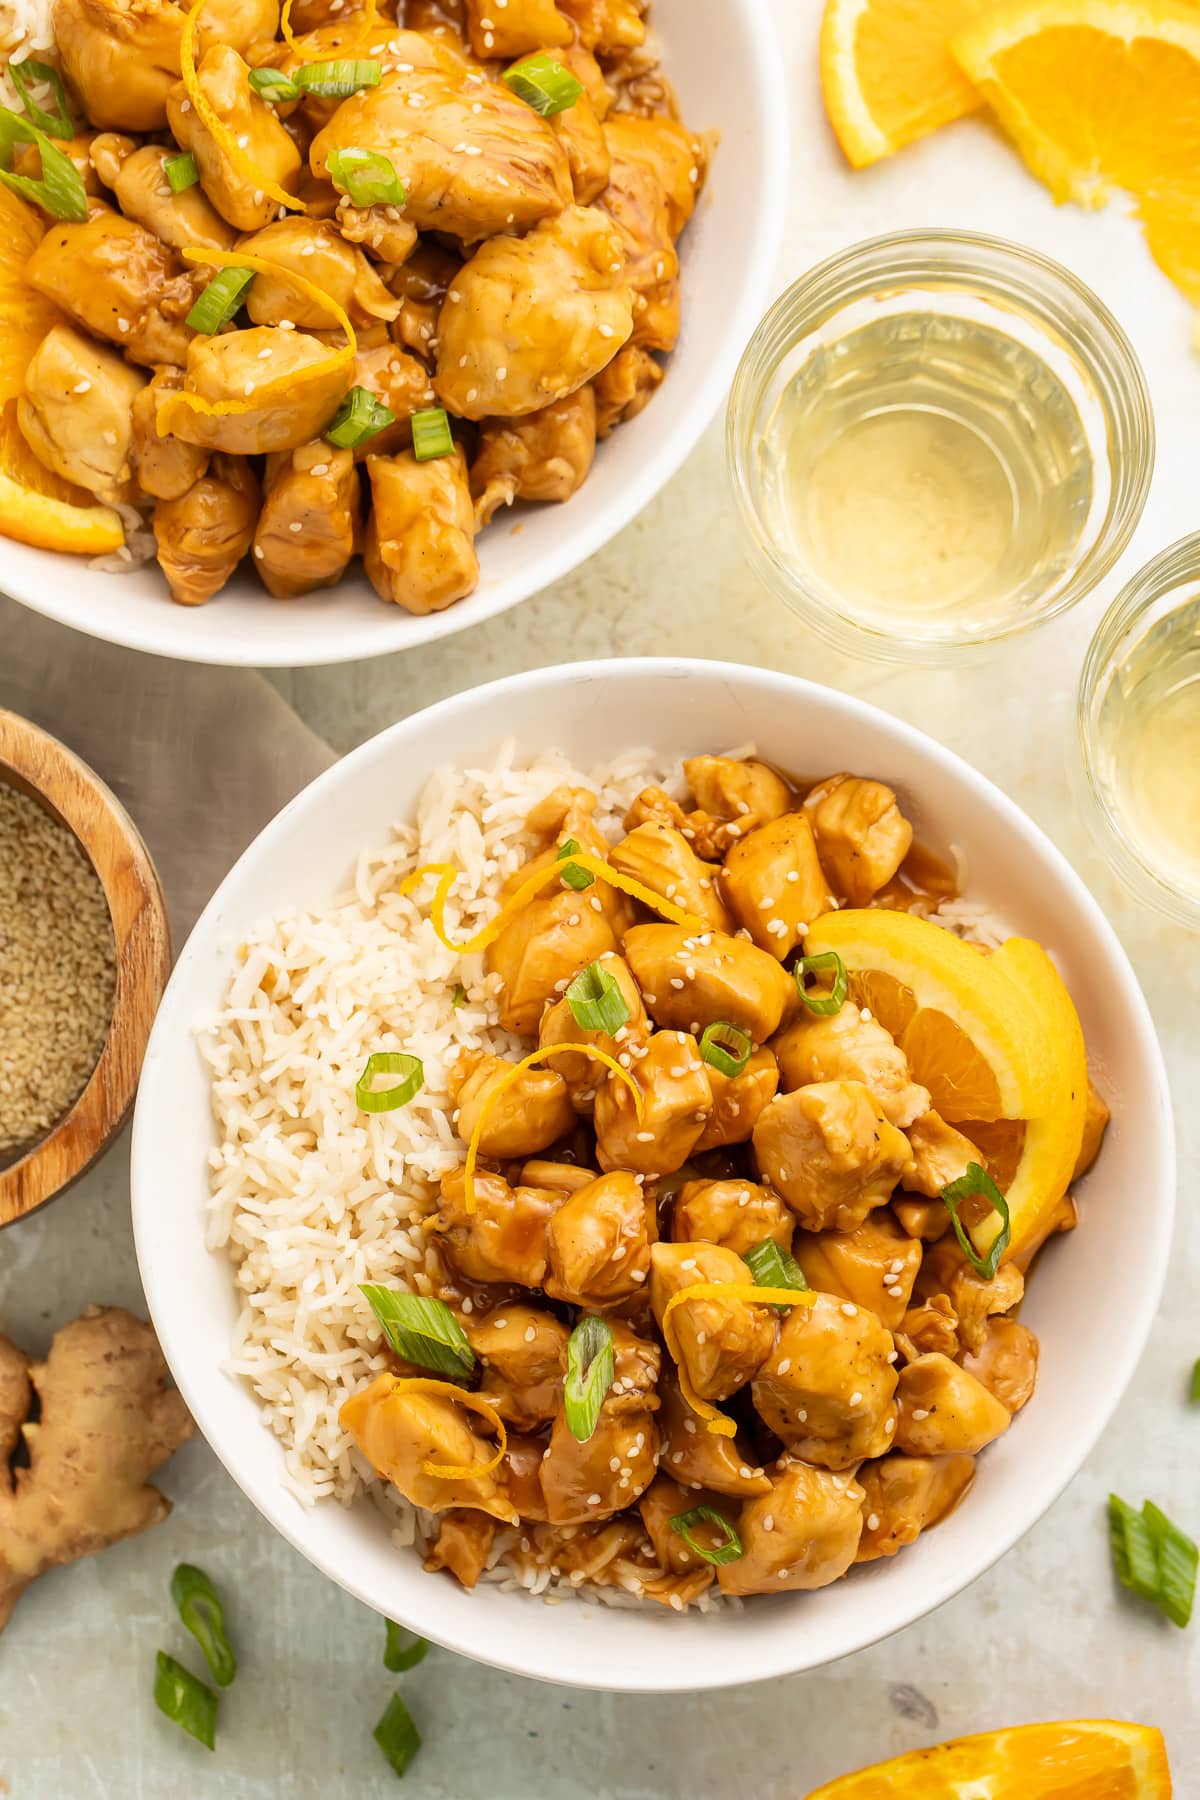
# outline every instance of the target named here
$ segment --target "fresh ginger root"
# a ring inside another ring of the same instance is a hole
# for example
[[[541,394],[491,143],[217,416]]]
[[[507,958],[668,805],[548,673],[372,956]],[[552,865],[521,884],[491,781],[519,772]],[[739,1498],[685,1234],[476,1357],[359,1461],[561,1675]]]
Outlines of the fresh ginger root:
[[[45,1363],[35,1364],[0,1334],[0,1632],[22,1592],[39,1574],[94,1552],[164,1520],[172,1504],[146,1480],[195,1430],[180,1394],[167,1386],[168,1370],[151,1328],[123,1309],[91,1307],[56,1334]],[[9,1470],[9,1462],[22,1434],[29,1453],[29,1466]],[[34,1391],[40,1402],[40,1418],[29,1418]]]

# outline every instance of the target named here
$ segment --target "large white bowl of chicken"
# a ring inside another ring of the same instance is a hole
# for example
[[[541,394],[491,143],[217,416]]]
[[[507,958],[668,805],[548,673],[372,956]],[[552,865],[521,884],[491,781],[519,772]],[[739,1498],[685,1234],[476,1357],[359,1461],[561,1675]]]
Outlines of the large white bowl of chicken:
[[[0,376],[7,416],[0,466],[58,497],[105,507],[113,540],[93,559],[40,548],[39,522],[5,499],[11,537],[0,537],[0,588],[63,623],[122,644],[188,660],[265,665],[325,664],[407,648],[488,618],[559,579],[626,524],[682,462],[715,411],[766,297],[781,225],[787,154],[786,103],[768,15],[754,0],[656,0],[652,18],[643,0],[399,0],[311,0],[297,0],[282,28],[277,0],[164,4],[132,15],[120,0],[31,0],[24,54],[59,62],[65,86],[34,86],[40,121],[65,107],[75,139],[39,141],[58,169],[48,191],[26,118],[0,157],[34,184],[2,197],[16,332]]]
[[[803,1670],[856,1649],[930,1611],[1001,1557],[1078,1471],[1129,1379],[1157,1306],[1173,1218],[1173,1138],[1165,1074],[1144,1000],[1111,928],[1055,847],[1005,796],[932,740],[862,702],[780,674],[716,663],[631,660],[536,671],[447,700],[365,744],[300,795],[243,855],[201,918],[171,980],[145,1061],[132,1142],[134,1228],[146,1294],[168,1360],[203,1433],[256,1505],[302,1553],[368,1604],[454,1650],[543,1679],[615,1689],[694,1689]],[[959,1038],[929,1057],[949,1015],[965,1023],[996,1085]],[[914,984],[916,1017],[896,1016],[884,967]],[[835,956],[851,988],[838,1004]]]

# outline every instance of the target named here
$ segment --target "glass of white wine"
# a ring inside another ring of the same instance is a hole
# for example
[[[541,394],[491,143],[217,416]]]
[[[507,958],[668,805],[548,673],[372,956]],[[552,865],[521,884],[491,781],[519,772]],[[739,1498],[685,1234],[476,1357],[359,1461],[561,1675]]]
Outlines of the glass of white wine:
[[[1116,870],[1141,896],[1183,924],[1200,926],[1200,536],[1198,532],[1172,545],[1138,573],[1112,603],[1091,642],[1080,682],[1079,723],[1084,770],[1092,801],[1099,842]]]
[[[905,661],[938,662],[1050,619],[1087,593],[1118,558],[1141,514],[1153,468],[1154,432],[1147,384],[1132,347],[1106,307],[1068,271],[1020,246],[975,234],[908,232],[868,241],[823,263],[788,290],[764,317],[746,351],[731,395],[727,438],[733,481],[752,562],[763,578],[817,630],[847,651]]]

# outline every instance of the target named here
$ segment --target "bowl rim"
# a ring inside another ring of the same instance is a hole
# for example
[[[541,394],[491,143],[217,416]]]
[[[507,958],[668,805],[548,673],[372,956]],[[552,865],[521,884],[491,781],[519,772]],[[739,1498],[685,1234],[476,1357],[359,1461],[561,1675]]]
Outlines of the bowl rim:
[[[155,1024],[133,1122],[130,1179],[135,1247],[149,1311],[174,1378],[207,1443],[249,1500],[300,1554],[363,1603],[379,1611],[379,1601],[366,1585],[302,1539],[302,1511],[278,1479],[265,1491],[236,1467],[236,1452],[224,1443],[219,1409],[209,1405],[190,1376],[189,1328],[157,1291],[155,1241],[164,1231],[149,1114],[158,1038],[190,1026],[173,1016],[172,996],[183,988],[204,937],[228,935],[224,898],[250,860],[268,859],[312,800],[350,780],[391,746],[489,703],[508,700],[510,717],[536,716],[536,695],[561,684],[599,680],[685,679],[699,675],[776,690],[798,706],[814,701],[859,723],[867,717],[932,765],[931,774],[949,773],[966,791],[1036,845],[1105,947],[1108,973],[1117,980],[1138,1038],[1137,1053],[1157,1097],[1157,1164],[1146,1190],[1154,1196],[1157,1232],[1151,1273],[1123,1316],[1125,1330],[1106,1367],[1109,1396],[1075,1459],[1040,1487],[1030,1486],[1031,1509],[912,1602],[845,1636],[836,1649],[782,1662],[777,1654],[755,1664],[752,1654],[706,1668],[703,1690],[737,1686],[824,1666],[881,1641],[928,1615],[991,1569],[1038,1521],[1078,1474],[1106,1429],[1135,1372],[1157,1312],[1167,1271],[1176,1207],[1176,1145],[1167,1072],[1151,1014],[1125,950],[1092,893],[1045,831],[1005,793],[958,754],[872,702],[781,671],[713,659],[666,657],[600,658],[519,672],[444,698],[374,735],[320,774],[283,807],[239,857],[207,904],[178,960]],[[615,1692],[697,1692],[695,1677],[682,1678],[668,1655],[657,1659],[653,1674],[626,1685],[576,1667],[567,1675],[490,1648],[458,1627],[420,1621],[421,1633],[454,1652],[504,1671],[556,1684]]]

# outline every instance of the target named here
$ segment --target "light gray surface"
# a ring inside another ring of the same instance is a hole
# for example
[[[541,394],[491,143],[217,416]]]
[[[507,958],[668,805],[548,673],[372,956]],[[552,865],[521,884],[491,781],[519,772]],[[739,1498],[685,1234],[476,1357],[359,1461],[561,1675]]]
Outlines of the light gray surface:
[[[840,1770],[946,1735],[1031,1719],[1083,1714],[1141,1718],[1165,1727],[1180,1795],[1200,1789],[1200,1627],[1185,1636],[1113,1591],[1102,1510],[1110,1486],[1136,1501],[1150,1494],[1196,1532],[1200,1414],[1185,1408],[1186,1378],[1200,1347],[1194,1299],[1200,1254],[1191,1189],[1200,1149],[1195,1103],[1200,976],[1196,936],[1150,918],[1119,891],[1090,843],[1071,785],[1075,681],[1088,634],[1120,578],[1196,523],[1194,421],[1200,414],[1200,366],[1190,357],[1188,308],[1154,269],[1130,220],[1058,210],[982,123],[968,121],[869,175],[846,174],[823,131],[815,75],[816,0],[773,0],[789,61],[796,114],[792,228],[779,283],[853,239],[901,225],[956,224],[1015,236],[1071,264],[1114,308],[1147,362],[1160,432],[1159,468],[1146,518],[1118,577],[1065,621],[966,672],[895,671],[846,661],[805,636],[747,573],[736,542],[717,427],[657,504],[578,576],[502,620],[402,660],[277,677],[276,686],[340,750],[440,695],[517,668],[592,655],[676,651],[776,665],[855,691],[933,732],[1002,784],[1055,838],[1107,907],[1143,980],[1168,1055],[1180,1128],[1181,1218],[1171,1279],[1154,1339],[1106,1441],[1052,1512],[997,1569],[935,1616],[886,1643],[819,1674],[706,1699],[642,1700],[545,1690],[436,1653],[403,1682],[427,1742],[405,1785],[423,1800],[677,1796],[717,1800],[752,1782],[764,1800],[791,1800]],[[164,1483],[180,1504],[165,1528],[36,1585],[0,1643],[0,1779],[22,1800],[72,1793],[155,1797],[198,1783],[214,1797],[390,1793],[394,1785],[368,1736],[394,1682],[380,1666],[380,1626],[271,1536],[201,1444],[178,1456]],[[126,1148],[120,1144],[84,1187],[0,1240],[0,1320],[35,1349],[88,1299],[140,1301],[127,1228]],[[210,1569],[227,1591],[244,1670],[225,1704],[220,1753],[212,1759],[157,1718],[148,1696],[155,1648],[188,1653],[166,1598],[170,1568],[185,1556]],[[915,1686],[931,1711],[895,1690]]]

